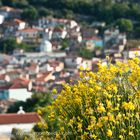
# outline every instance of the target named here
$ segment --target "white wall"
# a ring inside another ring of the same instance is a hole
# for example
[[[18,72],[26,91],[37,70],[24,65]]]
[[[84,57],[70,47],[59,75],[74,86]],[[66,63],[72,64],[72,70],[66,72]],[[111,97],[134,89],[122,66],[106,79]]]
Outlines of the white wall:
[[[10,89],[9,92],[9,97],[10,99],[14,99],[19,100],[26,101],[26,99],[31,97],[32,93],[32,92],[27,91],[27,89],[25,88],[23,89]]]
[[[129,58],[135,58],[137,54],[139,57],[140,55],[140,51],[129,51]]]
[[[35,123],[30,123],[26,124],[8,124],[0,125],[0,134],[8,134],[6,135],[11,134],[13,128],[16,128],[21,129],[25,132],[28,132],[33,128],[34,124]]]
[[[0,23],[1,25],[4,21],[4,16],[2,15],[0,15]]]
[[[21,30],[25,28],[26,23],[24,22],[23,22],[19,24],[18,30]]]

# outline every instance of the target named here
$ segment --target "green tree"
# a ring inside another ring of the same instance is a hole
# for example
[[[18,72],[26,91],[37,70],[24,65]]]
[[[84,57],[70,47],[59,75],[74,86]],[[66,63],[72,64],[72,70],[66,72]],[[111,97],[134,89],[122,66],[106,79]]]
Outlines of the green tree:
[[[133,29],[133,25],[132,21],[128,19],[122,19],[124,18],[120,19],[116,22],[116,25],[118,25],[121,32],[131,32]]]
[[[17,46],[17,44],[15,40],[11,38],[5,40],[1,40],[0,43],[0,52],[8,54],[8,53],[12,53],[13,51]]]
[[[91,59],[93,57],[93,53],[89,50],[85,48],[81,48],[79,51],[79,55],[84,58],[89,59]]]
[[[15,39],[11,38],[7,38],[9,39],[1,40],[0,41],[0,52],[8,54],[11,53],[16,49],[24,49],[22,50],[29,52],[27,51],[31,51],[35,48],[33,48],[29,45],[25,43],[18,44]]]
[[[18,111],[20,106],[24,106],[23,107],[26,112],[30,112],[37,111],[38,108],[43,107],[50,104],[52,102],[51,95],[48,93],[37,93],[33,94],[31,98],[27,99],[24,103],[24,101],[19,101],[9,107],[7,112],[9,113],[13,113]]]
[[[69,47],[69,40],[67,39],[63,39],[61,42],[61,46],[62,46],[61,50],[64,50]]]
[[[125,18],[127,14],[128,10],[129,12],[129,7],[126,3],[122,4],[124,3],[119,4],[117,3],[113,5],[112,10],[114,18],[115,19],[121,18]]]
[[[21,15],[23,19],[26,19],[30,21],[34,20],[38,18],[38,12],[35,8],[31,7],[32,8],[28,8],[23,11],[22,15]]]
[[[43,7],[42,6],[39,10],[39,16],[43,17],[48,16],[52,16],[53,15],[53,11]]]

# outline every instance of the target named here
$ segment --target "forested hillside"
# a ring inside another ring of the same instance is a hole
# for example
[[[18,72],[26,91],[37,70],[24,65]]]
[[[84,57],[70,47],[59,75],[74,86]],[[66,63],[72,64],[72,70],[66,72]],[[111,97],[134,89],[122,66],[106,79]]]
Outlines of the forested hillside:
[[[139,0],[101,0],[103,1],[97,0],[74,0],[76,1],[70,0],[0,0],[1,5],[7,5],[15,7],[24,9],[26,13],[28,10],[36,12],[36,17],[39,16],[53,15],[63,17],[70,17],[70,18],[74,16],[74,14],[79,14],[91,16],[94,19],[99,20],[103,20],[109,23],[119,18],[129,18],[133,20],[139,20],[140,18],[140,9]],[[54,11],[58,10],[57,11],[57,12]]]
[[[102,21],[107,23],[107,27],[116,25],[120,27],[120,24],[123,25],[126,23],[127,25],[132,27],[133,25],[133,28],[131,28],[131,38],[140,38],[140,5],[140,1],[138,0],[86,0],[0,0],[0,5],[12,6],[13,7],[23,9],[22,19],[29,21],[33,21],[41,17],[50,16],[52,16],[58,18],[63,18],[74,19],[79,22],[81,22],[88,25],[92,23],[94,21]]]

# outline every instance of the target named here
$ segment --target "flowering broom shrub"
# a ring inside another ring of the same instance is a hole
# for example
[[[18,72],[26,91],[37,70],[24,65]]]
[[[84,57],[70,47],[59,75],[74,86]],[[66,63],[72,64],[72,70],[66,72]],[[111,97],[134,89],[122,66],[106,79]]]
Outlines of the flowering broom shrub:
[[[132,59],[134,60],[129,60],[127,64],[119,62],[116,65],[108,64],[108,66],[103,66],[99,63],[99,69],[97,73],[94,73],[90,71],[85,71],[80,73],[80,81],[79,79],[75,85],[66,84],[64,86],[64,88],[52,105],[42,109],[42,115],[45,118],[47,126],[48,126],[46,131],[51,132],[57,132],[55,136],[56,139],[87,140],[134,140],[140,140],[140,62],[138,58]],[[40,124],[40,128],[44,125]]]

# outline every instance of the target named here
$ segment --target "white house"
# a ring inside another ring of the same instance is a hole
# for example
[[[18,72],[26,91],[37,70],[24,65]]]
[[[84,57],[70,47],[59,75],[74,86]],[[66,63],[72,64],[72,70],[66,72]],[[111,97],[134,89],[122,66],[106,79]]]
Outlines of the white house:
[[[90,71],[92,68],[92,60],[88,60],[84,59],[80,65],[79,64],[78,68],[83,67],[85,69],[87,69],[87,67]]]
[[[81,64],[83,59],[81,58],[83,57],[81,57],[68,56],[64,58],[66,59],[64,60],[66,67],[71,68],[78,68]]]
[[[115,38],[119,35],[120,32],[119,29],[111,28],[112,29],[108,29],[104,31],[104,41],[105,43],[109,41],[110,39]]]
[[[2,15],[6,18],[11,19],[16,18],[20,18],[21,14],[23,11],[21,9],[17,9],[7,6],[2,6],[0,9],[0,15]]]
[[[39,43],[41,38],[42,32],[42,30],[37,28],[24,28],[26,29],[18,30],[15,35],[18,41],[21,42],[24,41],[22,42],[31,43]],[[21,38],[21,41],[20,40]]]
[[[26,26],[26,22],[18,19],[14,19],[15,25],[17,25],[17,29],[20,30],[24,29]]]
[[[30,98],[32,95],[31,88],[32,90],[32,82],[31,82],[28,80],[26,80],[22,78],[18,78],[14,80],[13,81],[1,86],[0,87],[0,99],[12,99],[17,100],[26,101],[26,99]]]
[[[2,15],[0,15],[0,23],[1,25],[4,21],[4,16]]]
[[[78,25],[76,21],[72,20],[64,19],[50,18],[52,17],[48,18],[40,18],[38,21],[38,26],[42,28],[55,27],[61,25],[71,29],[77,26]]]
[[[65,28],[64,29],[62,28],[57,27],[55,28],[54,28],[52,36],[52,38],[60,38],[64,39],[66,37],[67,33],[67,32]]]
[[[52,52],[52,45],[50,41],[44,40],[43,40],[40,46],[40,51],[43,52]]]
[[[41,120],[40,116],[36,113],[23,113],[25,114],[21,113],[19,114],[13,113],[9,113],[11,114],[0,114],[0,137],[1,135],[5,135],[9,136],[10,139],[11,133],[13,128],[21,129],[24,132],[30,132],[33,127],[36,123],[40,122]]]
[[[140,57],[140,48],[133,48],[129,50],[128,53],[128,57],[131,58],[135,58],[136,56],[136,55]]]
[[[59,61],[52,60],[48,61],[48,64],[47,65],[49,69],[50,67],[51,71],[55,71],[58,72],[63,70],[64,68],[64,63]],[[48,71],[50,70],[48,69],[47,69]]]

